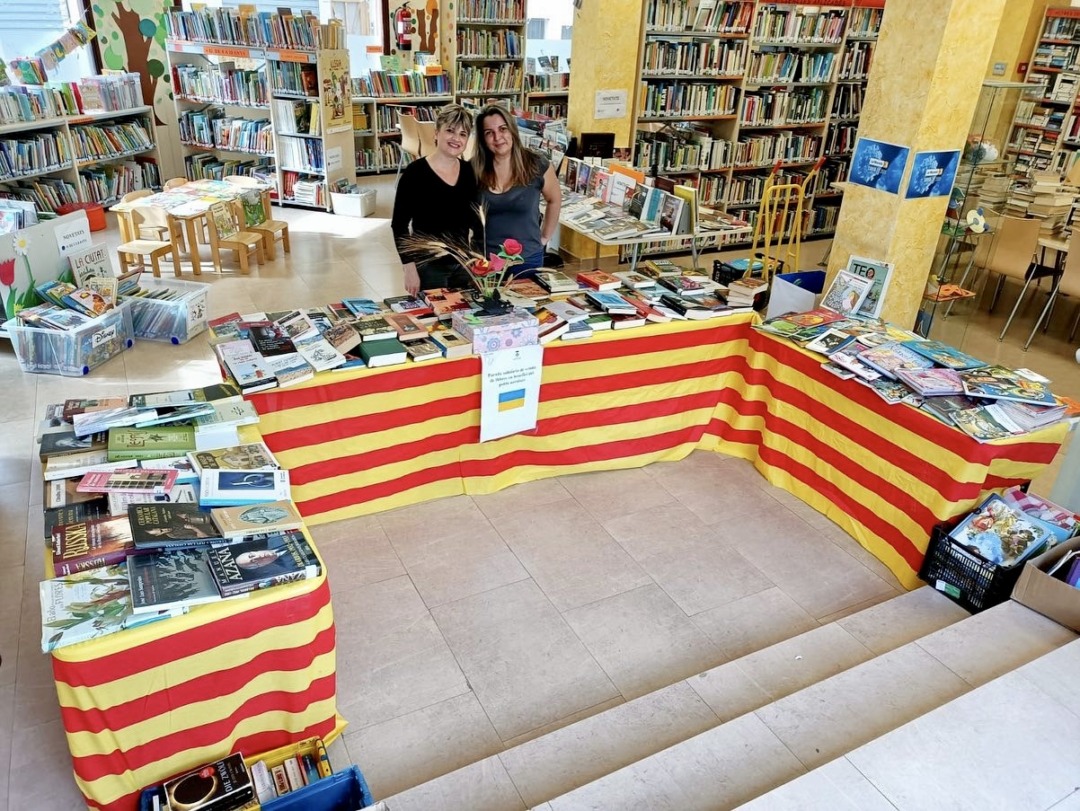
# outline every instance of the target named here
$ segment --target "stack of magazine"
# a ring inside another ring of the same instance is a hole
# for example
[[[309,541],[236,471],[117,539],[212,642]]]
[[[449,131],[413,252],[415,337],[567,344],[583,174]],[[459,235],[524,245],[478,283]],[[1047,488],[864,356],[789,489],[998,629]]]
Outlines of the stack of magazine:
[[[949,532],[949,538],[983,560],[1004,568],[1014,567],[1077,534],[1079,517],[1070,511],[1036,495],[1024,492],[1019,488],[1010,488],[1002,494],[993,493]]]

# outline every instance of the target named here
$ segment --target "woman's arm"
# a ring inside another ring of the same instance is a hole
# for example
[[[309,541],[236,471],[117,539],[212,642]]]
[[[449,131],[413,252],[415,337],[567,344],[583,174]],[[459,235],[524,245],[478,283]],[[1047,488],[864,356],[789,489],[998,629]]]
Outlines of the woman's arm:
[[[557,176],[553,166],[549,164],[544,174],[544,182],[541,192],[546,204],[545,212],[541,229],[541,243],[545,248],[553,237],[558,224],[561,208],[561,192]]]
[[[406,170],[401,176],[396,193],[391,225],[397,249],[400,257],[402,240],[409,235],[417,195],[414,192],[411,174]],[[420,281],[416,263],[411,261],[403,261],[403,281],[406,292],[410,295],[416,295],[420,288]]]

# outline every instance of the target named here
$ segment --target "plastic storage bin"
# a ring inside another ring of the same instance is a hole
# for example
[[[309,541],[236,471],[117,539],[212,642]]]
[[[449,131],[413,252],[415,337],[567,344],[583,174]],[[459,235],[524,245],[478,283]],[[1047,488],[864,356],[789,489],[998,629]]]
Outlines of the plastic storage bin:
[[[941,524],[934,527],[923,563],[919,572],[920,578],[972,613],[976,613],[1004,602],[1008,600],[1023,570],[1023,565],[1004,568],[986,561],[954,541],[948,534],[955,523]]]
[[[207,298],[210,284],[179,280],[162,280],[151,277],[140,279],[139,288],[149,291],[166,289],[181,292],[181,298],[165,300],[135,296],[122,299],[130,309],[136,338],[180,344],[205,331],[207,327]]]
[[[370,216],[375,212],[376,198],[376,189],[360,189],[358,193],[347,193],[331,192],[332,207],[335,214],[357,217],[365,217]]]
[[[312,783],[299,790],[281,796],[261,805],[262,811],[355,811],[370,806],[375,802],[359,768],[353,765],[347,768]]]
[[[30,326],[21,323],[16,319],[10,319],[3,326],[11,341],[22,370],[27,372],[73,376],[83,376],[132,345],[135,337],[129,306],[125,301],[114,309],[76,329],[63,331]]]
[[[93,232],[105,230],[107,225],[103,206],[99,203],[87,202],[76,202],[59,205],[56,210],[58,215],[64,215],[79,210],[85,210],[87,217],[89,230]]]

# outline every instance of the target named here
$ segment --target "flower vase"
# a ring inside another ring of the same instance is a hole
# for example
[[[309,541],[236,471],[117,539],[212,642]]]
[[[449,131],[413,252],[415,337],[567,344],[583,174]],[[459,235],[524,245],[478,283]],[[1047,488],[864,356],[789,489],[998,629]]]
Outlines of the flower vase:
[[[488,293],[482,294],[478,301],[481,309],[478,315],[483,316],[492,316],[504,314],[512,310],[512,305],[501,297],[500,289],[496,289]]]

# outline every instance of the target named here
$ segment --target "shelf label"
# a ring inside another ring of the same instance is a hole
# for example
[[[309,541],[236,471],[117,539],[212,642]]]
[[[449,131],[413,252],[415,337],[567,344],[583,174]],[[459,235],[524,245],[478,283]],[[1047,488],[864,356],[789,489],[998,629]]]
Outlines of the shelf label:
[[[236,46],[205,45],[202,50],[207,55],[231,58],[250,58],[252,54],[248,48]]]
[[[597,90],[595,94],[594,119],[615,119],[624,118],[627,114],[627,90]]]
[[[342,169],[342,147],[327,148],[325,153],[326,163],[326,170],[328,174],[333,171]]]
[[[280,61],[303,63],[307,63],[313,61],[313,54],[308,52],[292,50],[283,50],[274,52],[270,55]]]

